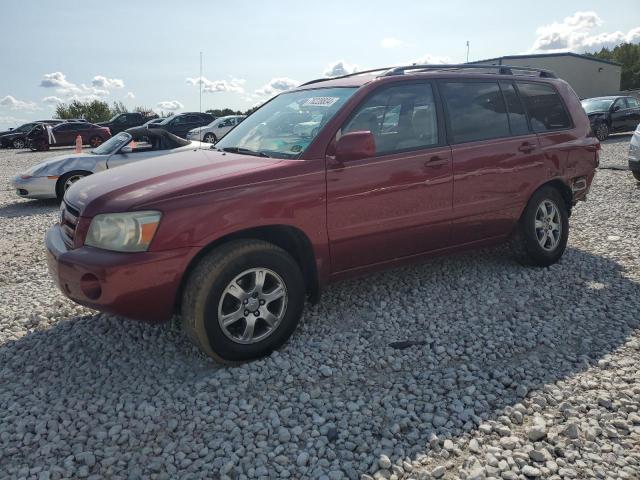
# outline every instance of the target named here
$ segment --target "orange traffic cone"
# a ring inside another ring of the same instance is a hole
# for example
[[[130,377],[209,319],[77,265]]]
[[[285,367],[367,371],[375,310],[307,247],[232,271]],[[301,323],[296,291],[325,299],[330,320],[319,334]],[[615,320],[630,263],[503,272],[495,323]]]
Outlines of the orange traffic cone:
[[[80,134],[78,134],[75,141],[75,152],[77,153],[81,153],[82,151],[82,147],[83,143],[82,138]]]

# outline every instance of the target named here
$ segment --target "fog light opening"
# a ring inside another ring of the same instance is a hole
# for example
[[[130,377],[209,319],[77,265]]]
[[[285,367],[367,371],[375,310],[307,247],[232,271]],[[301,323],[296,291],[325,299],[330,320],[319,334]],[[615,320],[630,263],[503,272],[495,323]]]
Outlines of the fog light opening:
[[[82,276],[80,283],[81,289],[85,296],[92,300],[95,300],[99,298],[101,294],[101,287],[100,283],[98,279],[94,274],[87,273]]]

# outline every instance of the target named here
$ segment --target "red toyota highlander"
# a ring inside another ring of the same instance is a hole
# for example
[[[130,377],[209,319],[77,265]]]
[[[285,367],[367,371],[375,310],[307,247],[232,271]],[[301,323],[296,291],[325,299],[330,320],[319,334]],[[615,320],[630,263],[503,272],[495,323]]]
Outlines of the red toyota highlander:
[[[59,222],[46,235],[49,268],[64,294],[80,304],[131,318],[159,322],[180,312],[184,331],[204,352],[220,361],[232,362],[260,357],[281,346],[293,332],[301,316],[306,298],[316,301],[322,288],[330,282],[440,254],[511,240],[518,257],[530,265],[547,266],[559,260],[566,248],[572,205],[586,198],[598,162],[599,146],[579,100],[568,84],[547,71],[504,66],[442,66],[414,65],[313,81],[275,97],[237,126],[215,146],[150,159],[87,177],[73,185],[64,196]]]

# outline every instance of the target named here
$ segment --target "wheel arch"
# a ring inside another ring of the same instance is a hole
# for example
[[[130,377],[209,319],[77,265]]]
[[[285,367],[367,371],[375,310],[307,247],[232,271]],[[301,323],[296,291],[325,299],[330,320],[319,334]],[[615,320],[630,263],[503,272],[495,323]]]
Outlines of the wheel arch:
[[[527,201],[527,204],[534,195],[541,189],[547,187],[551,187],[557,190],[561,195],[565,203],[567,209],[568,217],[572,216],[571,215],[573,203],[573,194],[571,188],[567,185],[563,179],[559,178],[555,178],[545,182],[540,185],[534,190],[530,194]],[[522,208],[521,217],[526,210],[526,205]]]
[[[56,195],[60,196],[60,189],[64,180],[69,176],[73,174],[83,174],[86,176],[93,175],[91,174],[95,173],[89,170],[79,169],[75,169],[64,173],[60,175],[56,181],[55,187],[55,191]]]
[[[304,278],[307,295],[311,302],[316,303],[320,296],[320,286],[314,250],[310,240],[306,234],[298,228],[292,226],[276,224],[246,229],[231,233],[217,239],[203,247],[190,261],[182,276],[176,296],[175,310],[179,311],[184,287],[192,271],[203,257],[221,245],[240,239],[253,239],[266,241],[281,248],[291,255],[300,267]]]

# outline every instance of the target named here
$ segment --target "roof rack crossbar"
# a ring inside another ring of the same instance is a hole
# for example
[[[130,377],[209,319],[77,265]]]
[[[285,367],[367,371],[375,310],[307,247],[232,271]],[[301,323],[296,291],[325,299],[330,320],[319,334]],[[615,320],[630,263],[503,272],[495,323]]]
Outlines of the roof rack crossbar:
[[[419,65],[415,65],[394,67],[386,72],[383,76],[404,75],[406,71],[411,70],[425,71],[438,70],[453,71],[467,69],[490,70],[496,70],[498,74],[507,75],[514,75],[514,71],[533,72],[544,78],[557,78],[554,72],[548,70],[530,67],[525,67],[509,65],[468,64],[427,64]]]
[[[373,69],[354,72],[349,74],[331,77],[327,77],[315,79],[304,83],[299,86],[302,86],[332,80],[347,78],[363,74],[372,73],[382,71],[388,71],[393,67],[386,67],[380,68]]]

